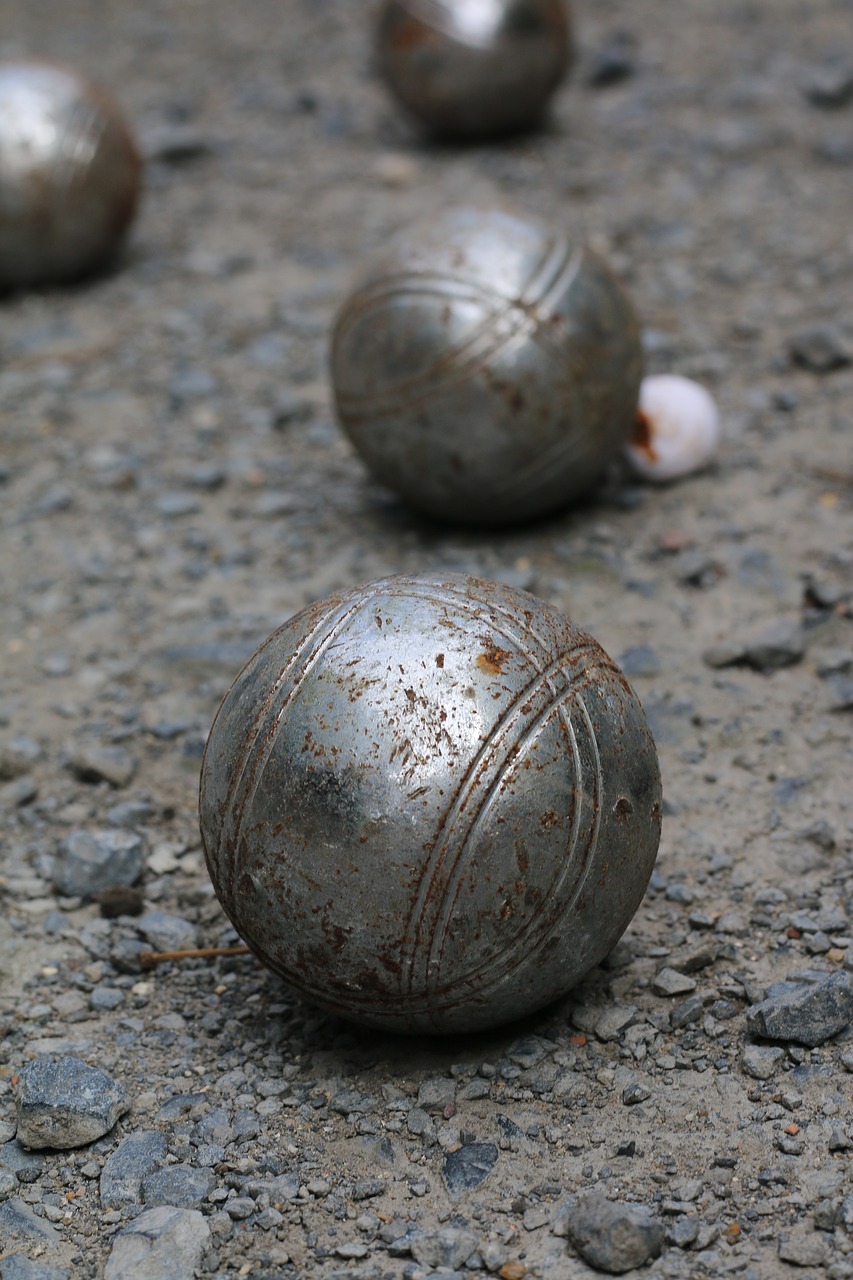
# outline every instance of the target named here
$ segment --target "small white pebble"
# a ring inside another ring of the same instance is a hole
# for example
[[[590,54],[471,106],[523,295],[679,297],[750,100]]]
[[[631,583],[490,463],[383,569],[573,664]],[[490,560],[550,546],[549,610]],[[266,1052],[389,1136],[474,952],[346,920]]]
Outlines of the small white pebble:
[[[714,399],[704,387],[692,380],[679,375],[665,374],[645,377],[641,383],[636,431],[624,448],[632,468],[644,479],[656,482],[664,482],[692,473],[707,465],[716,453],[720,438],[719,414]]]

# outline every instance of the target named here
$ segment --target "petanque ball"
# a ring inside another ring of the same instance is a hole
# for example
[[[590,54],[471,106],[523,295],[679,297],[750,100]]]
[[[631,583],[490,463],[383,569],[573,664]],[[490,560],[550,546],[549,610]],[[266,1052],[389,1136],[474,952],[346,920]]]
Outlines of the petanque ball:
[[[0,286],[2,290],[69,281],[81,277],[104,265],[114,253],[135,214],[140,189],[140,161],[134,141],[116,102],[102,88],[72,69],[37,60],[0,63]]]
[[[588,248],[530,215],[502,208],[455,207],[409,227],[376,256],[338,312],[332,339],[331,372],[338,418],[347,435],[376,478],[428,515],[456,523],[499,525],[545,516],[591,494],[634,430],[642,364],[639,324],[629,299],[605,262]]]
[[[377,41],[379,64],[387,84],[399,102],[430,132],[448,138],[470,140],[504,135],[536,124],[570,64],[572,48],[568,8],[563,0],[387,0],[380,12]]]
[[[488,580],[445,574],[386,578],[321,600],[286,622],[257,650],[226,695],[209,735],[199,784],[201,832],[212,884],[233,925],[264,964],[322,1008],[374,1027],[409,1033],[449,1033],[487,1028],[528,1014],[564,994],[615,945],[643,897],[658,848],[661,816],[660,778],[655,746],[641,707],[622,673],[596,642],[543,600]]]

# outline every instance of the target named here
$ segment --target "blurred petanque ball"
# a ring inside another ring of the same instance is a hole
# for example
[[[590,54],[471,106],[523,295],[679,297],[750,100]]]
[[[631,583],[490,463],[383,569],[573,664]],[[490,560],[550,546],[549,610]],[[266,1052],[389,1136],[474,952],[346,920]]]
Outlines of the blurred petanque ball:
[[[331,367],[339,422],[377,479],[428,514],[455,522],[500,525],[541,516],[589,495],[634,429],[642,363],[639,325],[630,301],[606,263],[592,251],[529,215],[500,208],[456,207],[410,227],[380,252],[338,314],[333,335]]]
[[[566,72],[572,55],[568,12],[563,0],[386,0],[379,19],[378,46],[381,69],[390,88],[402,104],[433,133],[450,138],[473,139],[509,133],[535,124]]]
[[[0,289],[62,282],[83,276],[106,263],[114,251],[135,214],[140,184],[140,162],[133,138],[115,101],[105,91],[74,70],[44,62],[19,61],[0,64]]]
[[[259,649],[230,688],[211,729],[202,768],[200,794],[201,832],[213,885],[234,926],[261,960],[312,1001],[338,1014],[378,1028],[411,1033],[449,1033],[487,1028],[529,1013],[563,994],[614,947],[643,897],[660,842],[661,788],[655,745],[641,707],[623,675],[598,644],[551,605],[493,581],[450,574],[389,577],[319,601],[284,624]]]

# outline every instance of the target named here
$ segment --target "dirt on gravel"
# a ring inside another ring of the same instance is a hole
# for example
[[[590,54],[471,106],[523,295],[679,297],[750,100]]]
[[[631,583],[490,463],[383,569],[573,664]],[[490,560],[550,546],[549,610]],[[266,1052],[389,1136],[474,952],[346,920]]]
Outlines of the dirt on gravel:
[[[666,1243],[649,1276],[853,1276],[853,1041],[847,1029],[817,1045],[759,1039],[744,1012],[783,980],[804,988],[853,969],[853,364],[853,87],[853,6],[849,0],[600,0],[575,4],[578,57],[544,130],[506,142],[468,148],[430,145],[397,110],[377,75],[370,41],[375,7],[351,0],[121,2],[0,0],[0,55],[47,55],[93,73],[120,96],[146,153],[145,201],[120,263],[94,282],[0,300],[0,906],[0,1195],[33,1211],[18,1250],[84,1280],[101,1275],[123,1229],[158,1198],[153,1190],[117,1204],[99,1186],[104,1164],[128,1134],[156,1129],[168,1140],[161,1164],[213,1175],[184,1202],[200,1210],[198,1274],[265,1277],[416,1277],[463,1272],[573,1279],[594,1274],[567,1239],[575,1199],[591,1190],[646,1207],[662,1224]],[[325,1017],[243,955],[139,970],[138,950],[158,939],[205,946],[236,943],[205,872],[197,821],[197,777],[206,734],[223,693],[260,639],[307,602],[382,574],[440,569],[498,578],[554,602],[622,664],[649,715],[660,753],[666,803],[660,854],[649,892],[617,951],[563,1002],[522,1026],[446,1041],[393,1039]],[[334,422],[327,374],[329,325],[366,256],[413,217],[458,201],[506,202],[556,221],[603,253],[627,284],[642,319],[648,371],[679,371],[706,384],[720,403],[724,440],[715,465],[670,487],[645,488],[618,471],[592,502],[542,523],[485,534],[424,522],[372,481]],[[15,1140],[15,1078],[32,1057],[67,1052],[105,1069],[128,1090],[133,1109],[89,1148],[30,1156]],[[105,916],[97,903],[55,893],[52,860],[69,832],[113,827],[145,838],[144,915]],[[627,73],[605,84],[595,69],[616,41]]]

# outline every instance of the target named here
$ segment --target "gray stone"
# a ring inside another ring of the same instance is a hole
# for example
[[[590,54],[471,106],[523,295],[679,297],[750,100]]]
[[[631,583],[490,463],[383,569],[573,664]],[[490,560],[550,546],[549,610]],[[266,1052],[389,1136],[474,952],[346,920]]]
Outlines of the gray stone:
[[[813,372],[826,373],[842,368],[850,364],[853,356],[847,343],[836,325],[831,323],[819,323],[805,327],[797,332],[790,340],[789,353],[794,363]]]
[[[853,1192],[844,1197],[839,1206],[838,1215],[841,1223],[848,1233],[853,1233]]]
[[[824,1237],[816,1232],[807,1232],[803,1231],[792,1235],[786,1240],[781,1240],[779,1244],[779,1257],[784,1261],[797,1266],[808,1267],[821,1267],[826,1263],[829,1251]]]
[[[0,1280],[68,1280],[69,1272],[63,1267],[52,1267],[46,1262],[33,1262],[22,1253],[6,1253],[6,1257],[0,1258]]]
[[[380,1178],[363,1178],[356,1181],[353,1185],[351,1193],[351,1198],[355,1201],[361,1201],[382,1195],[386,1189],[386,1183]]]
[[[142,1200],[148,1206],[168,1205],[188,1209],[200,1207],[215,1185],[215,1178],[210,1168],[195,1168],[190,1165],[178,1163],[149,1173],[142,1179]]]
[[[809,102],[818,107],[830,110],[844,107],[853,100],[853,67],[839,63],[828,63],[813,69],[804,90],[806,96]]]
[[[243,1221],[249,1218],[256,1211],[258,1207],[256,1203],[251,1197],[245,1196],[238,1196],[228,1200],[224,1204],[224,1208],[231,1219],[238,1221]]]
[[[0,1280],[68,1280],[69,1272],[66,1268],[51,1265],[43,1262],[31,1260],[21,1253],[12,1253],[0,1258]]]
[[[30,1151],[21,1146],[17,1140],[12,1140],[5,1143],[0,1150],[0,1165],[18,1175],[19,1181],[35,1181],[46,1164],[46,1157],[39,1152]]]
[[[478,1249],[479,1239],[473,1233],[462,1228],[452,1227],[445,1227],[435,1231],[419,1232],[414,1233],[411,1240],[410,1251],[415,1260],[422,1265],[434,1268],[445,1267],[453,1269],[464,1266],[465,1262]]]
[[[455,1103],[456,1091],[456,1083],[452,1078],[438,1077],[423,1082],[419,1089],[417,1101],[417,1105],[429,1113],[440,1113]]]
[[[142,837],[133,832],[116,829],[77,830],[70,833],[60,844],[53,864],[52,877],[55,888],[62,895],[88,897],[113,885],[133,886],[140,878],[144,868],[145,845]]]
[[[681,1249],[689,1248],[697,1239],[700,1227],[700,1220],[698,1216],[690,1214],[676,1220],[666,1233],[667,1242]]]
[[[652,983],[652,988],[657,994],[669,996],[684,994],[694,991],[697,985],[696,980],[670,967],[665,967],[656,974]]]
[[[4,1201],[13,1195],[20,1185],[18,1179],[12,1171],[8,1169],[0,1167],[0,1202]]]
[[[142,1180],[166,1154],[167,1146],[166,1136],[155,1129],[133,1133],[125,1137],[105,1163],[100,1176],[100,1196],[103,1207],[116,1207],[128,1204],[142,1203]]]
[[[103,746],[94,745],[84,747],[75,752],[71,759],[71,767],[78,780],[89,783],[97,783],[105,781],[117,789],[126,786],[131,782],[136,771],[136,762],[124,748],[119,746]]]
[[[276,1207],[285,1202],[292,1201],[297,1198],[299,1187],[299,1177],[297,1173],[291,1172],[271,1179],[263,1184],[269,1195],[271,1204]]]
[[[748,1044],[744,1048],[742,1056],[743,1067],[748,1074],[757,1080],[767,1080],[771,1078],[780,1062],[785,1059],[785,1051],[778,1047]]]
[[[121,1115],[128,1111],[130,1104],[126,1089],[105,1072],[71,1056],[44,1058],[28,1063],[20,1074],[16,1100],[19,1142],[31,1148],[69,1149],[95,1141],[111,1130]]]
[[[19,1243],[28,1248],[34,1245],[44,1248],[58,1245],[60,1237],[57,1231],[46,1219],[38,1217],[21,1198],[9,1198],[0,1205],[0,1240],[4,1249]]]
[[[123,1229],[116,1238],[104,1272],[104,1280],[192,1280],[212,1237],[207,1222],[199,1211],[162,1206],[145,1211]]]
[[[444,1180],[451,1194],[457,1195],[477,1187],[485,1180],[496,1164],[499,1156],[498,1148],[493,1143],[470,1143],[448,1154],[444,1162],[443,1171]]]
[[[766,672],[797,664],[803,657],[805,650],[804,628],[798,618],[777,620],[757,633],[745,646],[745,662],[758,671]]]
[[[169,951],[191,948],[197,946],[198,934],[196,926],[184,918],[156,910],[151,910],[144,913],[136,922],[136,926],[140,933],[155,950]]]
[[[670,1019],[671,1027],[676,1030],[689,1025],[699,1020],[704,1014],[704,1002],[701,996],[693,994],[673,1008]]]
[[[796,1042],[811,1047],[819,1045],[846,1028],[853,1020],[853,977],[847,973],[835,973],[814,984],[802,984],[766,999],[746,1010],[747,1028],[751,1034],[768,1039]]]
[[[643,1205],[615,1203],[598,1194],[588,1194],[577,1201],[568,1221],[570,1240],[588,1265],[612,1274],[618,1274],[642,1266],[659,1256],[662,1250],[664,1237],[661,1225]]]
[[[651,677],[659,674],[661,670],[661,662],[655,650],[647,645],[636,645],[622,652],[619,657],[618,662],[625,675],[631,677]]]

